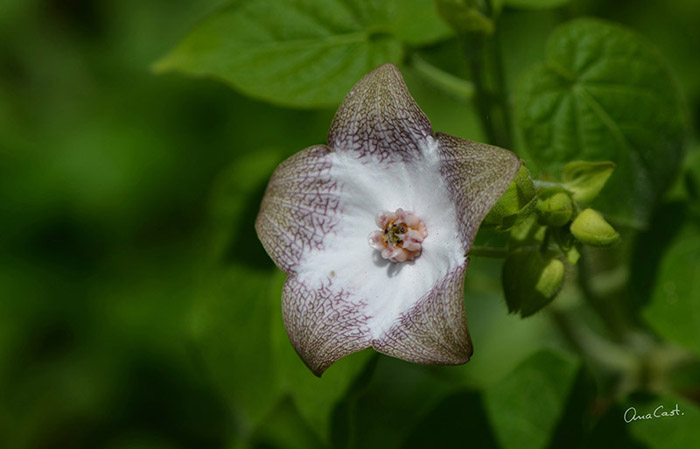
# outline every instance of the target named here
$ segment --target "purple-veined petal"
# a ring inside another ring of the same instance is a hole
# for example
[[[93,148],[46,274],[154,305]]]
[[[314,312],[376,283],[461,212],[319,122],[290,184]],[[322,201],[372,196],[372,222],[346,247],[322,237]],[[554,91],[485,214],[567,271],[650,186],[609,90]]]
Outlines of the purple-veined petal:
[[[396,323],[378,339],[371,345],[378,351],[391,356],[418,363],[440,365],[454,365],[468,362],[473,352],[463,306],[463,287],[464,275],[467,263],[463,264],[450,271],[434,285],[432,289],[424,295],[406,311],[400,314]]]
[[[288,158],[277,168],[268,185],[255,226],[259,237],[264,247],[277,266],[287,273],[294,272],[296,266],[305,253],[312,250],[323,250],[325,237],[335,229],[341,219],[340,200],[340,185],[330,174],[332,166],[330,147],[322,146],[315,146],[306,149]]]
[[[341,191],[339,207],[343,212],[333,230],[323,241],[323,250],[313,249],[305,253],[295,269],[296,276],[294,282],[304,286],[306,292],[326,291],[322,296],[307,292],[307,308],[322,307],[311,303],[328,301],[328,297],[342,297],[345,305],[360,311],[365,318],[362,322],[362,335],[367,334],[369,340],[355,346],[356,340],[346,346],[341,346],[343,355],[348,348],[361,349],[368,346],[370,341],[379,341],[386,352],[393,350],[384,339],[385,334],[396,328],[400,318],[429,304],[428,310],[454,310],[454,308],[440,308],[433,302],[446,300],[441,296],[429,294],[452,288],[461,289],[461,285],[455,279],[462,276],[465,263],[466,244],[460,240],[457,216],[449,189],[439,170],[436,146],[426,153],[424,160],[417,163],[388,164],[366,164],[361,160],[342,154],[333,152],[330,175],[338,184]],[[377,227],[374,216],[383,210],[395,210],[399,208],[410,210],[423,220],[428,233],[422,244],[422,253],[415,261],[394,263],[382,258],[377,250],[368,245],[368,237]],[[346,337],[323,333],[317,337],[296,340],[295,347],[309,366],[317,366],[315,360],[329,360],[328,355],[318,354],[321,340],[334,338],[331,347]],[[341,315],[316,314],[303,325],[318,329],[333,329]],[[460,332],[457,338],[463,337],[460,350],[446,358],[437,353],[433,354],[434,363],[454,364],[458,358],[463,361],[468,337]],[[445,321],[445,326],[458,328],[457,322]],[[449,278],[449,282],[445,280],[446,273],[460,273]],[[440,340],[442,336],[436,334],[435,339]],[[423,298],[425,305],[418,305]]]
[[[360,80],[346,97],[336,113],[329,132],[328,139],[329,144],[336,152],[349,152],[369,162],[386,162],[409,161],[420,159],[428,140],[434,139],[430,122],[411,96],[399,71],[393,64],[387,63],[375,69]]]
[[[468,243],[469,248],[483,219],[507,188],[517,173],[521,164],[520,159],[511,152],[501,148],[437,132],[438,148],[438,153],[440,161],[440,171],[446,182],[458,210],[461,240]]]
[[[367,324],[368,318],[365,314],[366,304],[352,299],[348,292],[333,287],[333,279],[329,277],[319,286],[310,287],[299,281],[295,275],[290,275],[285,283],[282,296],[282,307],[285,326],[291,342],[298,354],[313,373],[319,376],[334,362],[345,356],[363,349],[370,347],[371,336]]]

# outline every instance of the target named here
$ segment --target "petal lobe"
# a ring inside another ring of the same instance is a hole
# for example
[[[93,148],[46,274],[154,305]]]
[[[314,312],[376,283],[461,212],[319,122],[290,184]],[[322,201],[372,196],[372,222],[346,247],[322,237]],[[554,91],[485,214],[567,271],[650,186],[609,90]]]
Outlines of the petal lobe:
[[[404,162],[421,159],[421,154],[434,139],[431,125],[428,119],[410,95],[400,72],[393,64],[387,63],[375,69],[360,80],[348,94],[336,113],[329,132],[328,139],[329,144],[335,151],[352,153],[356,157],[374,162],[390,163],[399,161]]]
[[[366,324],[369,318],[364,312],[365,304],[352,300],[349,294],[341,290],[334,289],[330,278],[323,285],[311,287],[300,281],[296,276],[292,275],[286,281],[283,289],[282,300],[283,317],[288,335],[293,346],[306,365],[319,377],[334,362],[352,353],[370,347],[370,334]]]
[[[440,173],[446,181],[449,191],[457,207],[461,239],[470,246],[483,219],[505,191],[519,170],[521,162],[516,155],[505,149],[441,133],[438,133],[438,152],[440,160]]]
[[[333,231],[339,222],[342,213],[339,198],[342,186],[330,176],[332,165],[330,148],[323,146],[315,146],[306,149],[288,158],[277,168],[268,185],[256,222],[256,230],[265,249],[276,264],[287,273],[294,272],[299,261],[308,251],[324,249],[324,237]]]
[[[467,262],[453,269],[437,282],[434,287],[408,310],[400,315],[396,323],[381,337],[373,342],[372,346],[381,353],[416,363],[439,365],[456,365],[468,362],[473,352],[463,308],[463,281]]]

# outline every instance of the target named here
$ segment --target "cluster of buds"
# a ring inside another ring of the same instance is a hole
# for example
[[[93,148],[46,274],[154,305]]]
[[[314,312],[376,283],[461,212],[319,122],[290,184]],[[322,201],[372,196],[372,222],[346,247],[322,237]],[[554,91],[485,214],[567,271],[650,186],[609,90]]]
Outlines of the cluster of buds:
[[[507,257],[503,267],[503,284],[506,301],[510,311],[519,313],[524,317],[536,313],[555,298],[563,286],[566,270],[565,262],[572,266],[578,262],[582,246],[603,247],[619,242],[620,236],[598,211],[586,206],[600,193],[614,169],[613,162],[595,162],[575,161],[563,166],[561,181],[532,181],[529,172],[523,167],[505,193],[486,218],[483,224],[498,231],[511,231]]]

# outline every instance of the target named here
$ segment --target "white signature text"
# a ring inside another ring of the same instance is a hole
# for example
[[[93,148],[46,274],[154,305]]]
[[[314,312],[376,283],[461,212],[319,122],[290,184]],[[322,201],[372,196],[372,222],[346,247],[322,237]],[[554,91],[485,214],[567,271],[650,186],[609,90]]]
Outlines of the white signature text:
[[[626,410],[624,414],[624,419],[626,423],[638,420],[647,420],[668,417],[672,417],[684,415],[684,413],[680,411],[678,403],[676,404],[674,409],[668,411],[664,410],[664,405],[657,406],[652,413],[640,414],[639,415],[635,407],[631,407]]]

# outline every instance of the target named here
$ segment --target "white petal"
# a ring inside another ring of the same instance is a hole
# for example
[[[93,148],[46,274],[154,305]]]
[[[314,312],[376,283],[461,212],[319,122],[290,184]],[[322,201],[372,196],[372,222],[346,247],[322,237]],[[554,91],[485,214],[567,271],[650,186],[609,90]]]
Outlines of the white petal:
[[[397,320],[429,292],[448,273],[465,264],[466,242],[461,241],[456,211],[446,184],[440,174],[435,141],[431,140],[426,145],[425,158],[418,163],[379,165],[365,162],[343,153],[332,153],[331,177],[339,182],[342,191],[339,205],[341,219],[323,241],[323,250],[310,250],[300,261],[297,270],[299,280],[312,289],[322,286],[333,272],[333,288],[348,293],[351,301],[365,304],[364,313],[368,316],[367,325],[373,339],[379,339],[396,324]],[[367,242],[367,235],[376,229],[375,213],[400,208],[411,211],[425,223],[428,235],[422,243],[422,253],[414,262],[394,263],[384,259]]]

